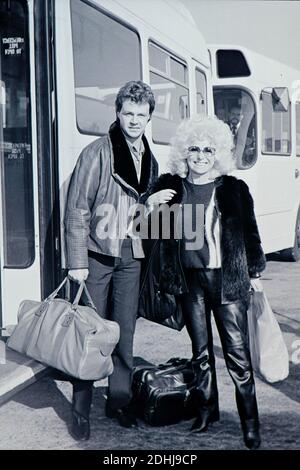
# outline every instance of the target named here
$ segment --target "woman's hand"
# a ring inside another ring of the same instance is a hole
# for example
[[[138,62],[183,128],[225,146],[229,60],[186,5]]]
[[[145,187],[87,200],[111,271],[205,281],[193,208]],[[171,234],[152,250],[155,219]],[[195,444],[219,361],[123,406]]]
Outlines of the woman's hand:
[[[176,193],[176,191],[171,189],[165,189],[152,194],[152,195],[148,197],[145,204],[147,208],[147,209],[151,211],[155,205],[159,205],[161,204],[168,203],[173,198]]]

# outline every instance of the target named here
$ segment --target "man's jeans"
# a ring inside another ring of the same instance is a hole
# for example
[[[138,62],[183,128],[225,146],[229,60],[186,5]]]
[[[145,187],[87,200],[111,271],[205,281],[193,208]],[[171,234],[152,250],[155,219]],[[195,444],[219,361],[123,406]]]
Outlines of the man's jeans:
[[[115,349],[113,354],[114,372],[109,376],[108,405],[113,409],[120,408],[128,404],[131,398],[131,384],[133,361],[133,337],[135,328],[138,304],[139,287],[140,277],[140,261],[132,258],[132,248],[130,239],[125,239],[122,245],[121,258],[117,258],[92,252],[89,252],[89,274],[86,284],[95,305],[100,316],[107,319],[115,321],[120,325],[120,340]],[[74,387],[74,394],[84,387],[88,398],[88,389],[92,387],[92,382],[73,381]]]

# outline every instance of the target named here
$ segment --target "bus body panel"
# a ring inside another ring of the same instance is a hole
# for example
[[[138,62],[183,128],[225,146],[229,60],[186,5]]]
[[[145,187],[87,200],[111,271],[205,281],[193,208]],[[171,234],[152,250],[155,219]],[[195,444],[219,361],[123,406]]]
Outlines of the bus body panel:
[[[85,4],[91,8],[95,7],[95,15],[107,14],[113,20],[120,23],[135,32],[139,39],[141,75],[130,79],[139,78],[152,86],[153,90],[160,86],[151,83],[149,61],[149,43],[153,44],[184,63],[188,74],[188,80],[190,115],[196,114],[195,77],[196,69],[205,75],[207,113],[213,114],[213,104],[210,67],[208,52],[205,47],[203,38],[200,33],[191,22],[179,16],[173,6],[173,2],[164,2],[164,7],[173,20],[166,26],[158,8],[162,3],[156,0],[157,5],[154,9],[152,3],[135,1],[94,0]],[[61,2],[57,0],[55,4],[56,18],[56,36],[57,106],[59,166],[59,176],[60,194],[62,247],[64,243],[63,232],[63,218],[65,203],[70,176],[82,149],[99,136],[80,131],[76,115],[76,105],[75,101],[76,87],[73,70],[75,58],[72,43],[76,38],[72,29],[72,5],[69,1]],[[153,141],[153,119],[146,128],[146,135],[153,152],[158,161],[161,172],[167,171],[166,164],[169,149],[169,145]],[[113,88],[114,96],[123,82],[117,87]],[[178,30],[182,31],[180,38],[185,40],[178,41]],[[160,25],[163,21],[165,27],[160,30]],[[62,265],[65,266],[64,249]],[[156,109],[161,104],[158,98]],[[82,93],[88,93],[87,89],[83,89]],[[107,126],[102,133],[109,131]],[[64,47],[59,46],[63,43]],[[114,115],[111,122],[115,119]]]
[[[116,92],[125,81],[140,79],[150,84],[156,95],[156,113],[146,131],[147,138],[160,166],[160,171],[165,171],[170,138],[181,118],[201,112],[210,114],[214,112],[209,54],[204,40],[188,10],[177,0],[155,0],[148,2],[132,0],[12,0],[4,7],[20,2],[28,8],[26,24],[29,30],[28,45],[30,72],[30,94],[27,98],[30,133],[29,155],[32,160],[32,168],[26,176],[32,187],[32,244],[33,260],[28,267],[4,267],[5,251],[5,188],[0,188],[2,196],[1,239],[1,274],[2,316],[0,327],[16,323],[18,305],[24,299],[41,299],[54,283],[54,279],[64,274],[60,269],[65,267],[64,248],[64,208],[70,177],[79,155],[85,146],[108,131],[108,124],[93,132],[92,126],[85,124],[89,119],[87,103],[91,102],[91,119],[95,117],[110,124],[115,118],[113,104]],[[60,272],[52,277],[43,264],[50,258],[44,254],[47,245],[47,226],[48,218],[49,203],[53,204],[53,218],[58,220],[58,229],[52,221],[49,236],[56,238],[51,247],[51,266]],[[3,123],[8,105],[3,97],[7,91],[1,74],[0,81],[1,140],[12,142]],[[47,28],[49,47],[46,60],[41,60],[35,29],[39,31],[40,23]],[[114,74],[116,61],[122,60],[122,50],[127,47],[128,61],[119,77]],[[50,85],[40,88],[35,80],[43,79],[43,66]],[[46,99],[50,109],[45,110],[46,115],[41,118],[44,89],[48,94]],[[44,134],[45,141],[50,142],[51,152],[47,152],[41,143]],[[106,84],[101,84],[102,73],[108,65]],[[48,179],[43,177],[43,171],[49,167],[52,172]],[[101,55],[109,43],[113,52]],[[45,195],[45,185],[49,180],[49,199]],[[0,146],[1,156],[7,157],[7,152]],[[95,113],[101,104],[104,113]],[[50,164],[40,164],[51,158]],[[134,44],[134,51],[126,42]],[[43,118],[46,126],[41,130]],[[96,80],[99,69],[99,85]],[[60,202],[56,207],[58,193]],[[83,65],[80,70],[80,57]],[[5,0],[0,0],[1,7]]]
[[[224,95],[228,89],[235,90],[243,89],[252,96],[256,109],[257,133],[257,162],[249,169],[236,170],[234,174],[244,180],[248,184],[253,197],[258,224],[264,250],[268,253],[293,247],[295,239],[295,230],[298,211],[300,203],[300,157],[296,155],[295,91],[295,86],[300,77],[300,71],[243,47],[235,45],[214,45],[208,45],[212,59],[212,67],[214,94],[223,90]],[[275,87],[281,87],[288,88],[291,103],[290,110],[291,135],[290,140],[291,151],[289,155],[263,152],[262,143],[263,113],[262,106],[262,90],[272,90]],[[218,50],[236,50],[241,52],[244,56],[251,72],[251,76],[243,76],[219,78],[218,73],[216,54]]]

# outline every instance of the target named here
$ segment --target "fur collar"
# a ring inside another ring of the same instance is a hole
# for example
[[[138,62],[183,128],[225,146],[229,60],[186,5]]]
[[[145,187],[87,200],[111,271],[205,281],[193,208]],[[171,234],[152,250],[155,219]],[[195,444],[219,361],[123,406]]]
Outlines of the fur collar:
[[[224,175],[215,179],[214,183],[215,185],[218,204],[221,213],[235,215],[234,210],[239,209],[240,195],[239,193],[240,189],[240,180],[233,176]],[[171,173],[167,173],[161,175],[153,186],[151,193],[166,189],[173,189],[177,193],[168,204],[170,205],[175,204],[179,204],[182,202],[184,193],[183,179],[178,175],[172,175]]]
[[[152,188],[151,193],[154,193],[166,189],[172,189],[176,191],[176,194],[168,204],[168,205],[177,204],[181,203],[183,198],[183,179],[178,175],[172,175],[171,173],[167,173],[161,175],[155,183]]]
[[[147,191],[149,185],[151,172],[152,156],[146,137],[144,135],[142,138],[145,150],[142,160],[140,184],[138,181],[134,164],[132,157],[124,136],[117,121],[115,121],[111,126],[109,130],[109,136],[112,144],[113,152],[112,160],[113,162],[113,173],[117,175],[131,187],[136,190],[140,195]]]

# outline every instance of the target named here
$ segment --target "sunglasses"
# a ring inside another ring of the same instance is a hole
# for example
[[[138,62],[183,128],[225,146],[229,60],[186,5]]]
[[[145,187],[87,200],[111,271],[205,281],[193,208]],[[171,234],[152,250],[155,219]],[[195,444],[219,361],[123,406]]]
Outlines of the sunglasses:
[[[198,153],[198,154],[202,152],[204,156],[209,157],[211,157],[215,155],[216,149],[213,147],[208,146],[201,149],[199,146],[191,146],[187,148],[188,153]]]

